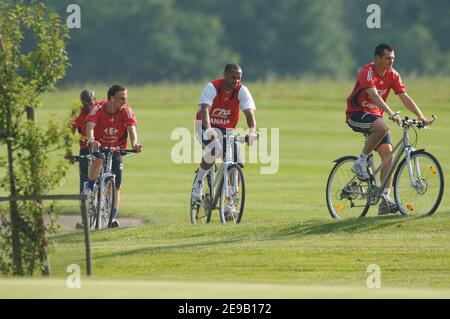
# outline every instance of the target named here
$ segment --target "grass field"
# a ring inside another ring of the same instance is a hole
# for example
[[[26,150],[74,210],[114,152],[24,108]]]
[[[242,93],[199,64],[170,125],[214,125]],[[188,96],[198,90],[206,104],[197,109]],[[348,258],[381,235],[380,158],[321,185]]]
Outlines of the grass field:
[[[188,203],[195,164],[174,164],[171,160],[171,150],[176,141],[170,139],[171,132],[178,127],[185,127],[192,131],[198,96],[204,84],[129,87],[129,100],[139,120],[138,137],[145,148],[143,153],[126,158],[120,215],[144,217],[146,226],[91,232],[94,277],[86,285],[99,285],[97,296],[118,297],[115,287],[123,285],[126,297],[162,297],[173,296],[185,298],[203,296],[198,290],[186,288],[192,286],[210,291],[210,295],[226,297],[234,290],[243,292],[237,296],[304,297],[336,296],[391,297],[448,297],[450,293],[450,203],[446,190],[440,207],[432,218],[377,217],[375,206],[364,220],[333,221],[327,211],[324,193],[325,184],[334,159],[343,155],[360,153],[363,137],[352,132],[344,122],[345,100],[354,83],[349,81],[248,83],[257,104],[257,123],[260,128],[280,128],[279,171],[271,175],[260,174],[260,167],[267,164],[247,164],[245,169],[247,189],[246,209],[241,225],[221,225],[217,213],[208,226],[191,226],[188,213]],[[447,182],[449,177],[450,147],[449,133],[450,117],[449,78],[429,79],[405,78],[410,94],[428,115],[436,114],[439,118],[431,130],[419,132],[418,148],[427,148],[440,160]],[[62,281],[0,281],[0,296],[39,296],[39,287],[63,286],[68,264],[79,264],[84,269],[84,249],[82,232],[58,232],[51,236],[50,258],[53,275]],[[49,111],[63,116],[76,99],[81,86],[45,95],[43,101],[44,107],[38,111],[38,120],[43,121]],[[371,264],[378,264],[381,271],[382,289],[374,295],[366,291],[367,267]],[[74,165],[66,182],[54,193],[75,193],[78,188],[77,169]],[[409,114],[392,92],[388,101],[393,109]],[[93,86],[99,99],[106,95],[107,86]],[[394,142],[400,138],[401,130],[389,123]],[[76,204],[63,203],[64,211],[76,211]],[[173,294],[164,292],[160,287],[170,283]],[[67,291],[62,296],[79,296]],[[239,126],[246,124],[243,117]]]

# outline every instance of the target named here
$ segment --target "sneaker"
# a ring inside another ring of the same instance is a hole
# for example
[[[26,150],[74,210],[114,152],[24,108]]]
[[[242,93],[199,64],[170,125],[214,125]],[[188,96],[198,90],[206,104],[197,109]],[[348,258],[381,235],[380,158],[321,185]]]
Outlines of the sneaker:
[[[120,226],[120,222],[119,224],[118,220],[114,219],[116,220],[113,220],[111,224],[111,228],[119,228]]]
[[[378,215],[384,215],[392,213],[396,213],[398,210],[398,208],[396,204],[390,200],[385,198],[383,195],[381,198],[381,201],[378,208]]]
[[[84,229],[84,225],[82,223],[78,222],[77,222],[75,226],[75,229],[80,230]]]
[[[226,221],[232,221],[238,218],[238,213],[235,208],[234,206],[227,204],[227,205],[224,216]]]
[[[201,202],[202,198],[203,181],[198,181],[194,183],[192,190],[192,199],[197,202]]]
[[[367,180],[369,179],[369,175],[367,169],[368,165],[366,161],[362,161],[359,159],[355,161],[355,162],[351,169],[353,173],[355,173],[360,180]]]

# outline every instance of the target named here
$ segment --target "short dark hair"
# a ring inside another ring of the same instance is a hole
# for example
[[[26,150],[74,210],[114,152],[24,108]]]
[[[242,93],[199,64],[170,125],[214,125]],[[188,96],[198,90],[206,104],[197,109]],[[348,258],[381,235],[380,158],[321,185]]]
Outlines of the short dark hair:
[[[115,96],[116,92],[121,91],[126,91],[127,89],[126,87],[119,85],[116,84],[112,86],[108,89],[107,96],[108,100],[113,96]]]
[[[384,50],[391,52],[393,51],[393,49],[390,45],[386,44],[383,43],[376,46],[374,53],[374,55],[379,55],[377,56],[382,57],[384,54]]]
[[[242,69],[240,65],[239,64],[231,63],[230,64],[226,64],[224,71],[224,72],[228,72],[232,70],[238,70],[242,71]]]
[[[94,91],[88,89],[84,89],[80,94],[80,100],[85,100],[94,99],[95,101],[95,95]]]

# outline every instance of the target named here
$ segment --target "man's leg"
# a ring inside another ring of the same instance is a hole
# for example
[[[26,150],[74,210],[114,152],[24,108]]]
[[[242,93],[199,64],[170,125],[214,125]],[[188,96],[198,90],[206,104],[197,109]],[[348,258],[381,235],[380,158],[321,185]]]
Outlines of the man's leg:
[[[381,169],[380,176],[380,183],[383,181],[388,172],[391,167],[393,162],[393,157],[389,155],[392,151],[392,145],[390,144],[385,143],[378,146],[376,150],[379,154],[382,161],[384,160],[389,156],[390,156],[386,161],[386,162],[385,166]],[[392,176],[390,176],[386,183],[385,188],[385,190],[391,188],[392,182]]]
[[[223,140],[223,132],[219,131],[216,131],[217,135],[214,141],[204,139],[201,133],[202,146],[206,151],[205,155],[202,157],[202,161],[199,167],[193,186],[191,195],[195,201],[201,201],[203,188],[204,179],[209,169],[215,164],[215,159],[219,157],[222,153],[222,146],[219,141]]]
[[[79,168],[80,188],[80,193],[83,191],[85,182],[89,181],[88,180],[88,175],[89,169],[88,160],[86,159],[81,159],[79,162]],[[79,153],[80,156],[84,156],[88,154],[90,152],[83,149],[81,149]]]
[[[380,119],[373,122],[372,125],[369,130],[368,137],[368,138],[363,148],[362,153],[367,155],[367,156],[374,151],[376,147],[384,137],[385,137],[389,130],[388,126]]]
[[[120,193],[122,181],[123,165],[122,161],[122,157],[118,155],[114,155],[112,161],[112,171],[115,175],[115,196],[113,214],[113,220],[111,226],[112,227],[119,227],[119,224],[117,220],[118,216],[118,212],[120,201]]]
[[[389,130],[387,126],[382,119],[368,113],[362,113],[362,112],[349,119],[348,123],[351,128],[355,131],[367,134],[367,139],[363,148],[362,152],[359,157],[355,162],[351,170],[362,180],[367,180],[369,177],[367,170],[367,158],[373,151],[383,138],[387,135]]]
[[[116,187],[115,192],[115,199],[114,204],[113,217],[111,225],[112,228],[116,228],[120,226],[119,222],[118,221],[118,210],[120,202],[120,191],[121,189]]]
[[[382,169],[380,173],[380,185],[384,179],[387,175],[393,163],[393,158],[391,155],[392,149],[393,149],[391,140],[389,134],[387,134],[380,143],[376,150],[379,154],[382,161],[386,159],[386,163]],[[398,210],[394,202],[390,198],[390,190],[392,183],[392,177],[390,176],[387,181],[385,186],[382,192],[382,197],[380,202],[378,211],[379,215],[394,213]]]
[[[204,179],[209,169],[213,166],[215,161],[207,160],[206,161],[205,157],[214,157],[215,155],[215,149],[214,149],[209,153],[205,154],[199,167],[197,173],[192,190],[192,197],[197,201],[201,201],[202,195],[203,185]]]
[[[89,169],[88,160],[86,159],[81,159],[79,162],[79,168],[80,188],[80,193],[82,193],[84,189],[84,185],[88,182],[88,173]],[[82,156],[89,154],[89,150],[87,149],[80,149],[79,155]],[[76,229],[84,229],[82,222],[77,222],[75,226]],[[84,208],[83,205],[84,201],[80,201],[80,208],[82,212]]]
[[[89,168],[88,180],[84,187],[83,192],[84,193],[89,195],[93,190],[95,184],[95,180],[96,180],[102,168],[105,158],[104,154],[100,152],[95,152],[91,154],[96,157],[96,158]]]
[[[103,158],[96,158],[96,159],[92,164],[89,171],[89,180],[91,181],[95,181],[99,174],[104,162]]]

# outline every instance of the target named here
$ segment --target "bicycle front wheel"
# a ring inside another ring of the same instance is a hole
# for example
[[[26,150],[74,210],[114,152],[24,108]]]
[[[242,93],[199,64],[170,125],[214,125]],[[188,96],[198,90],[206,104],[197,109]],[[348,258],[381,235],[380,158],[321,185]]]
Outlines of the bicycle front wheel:
[[[352,167],[357,158],[353,156],[347,156],[337,160],[329,175],[326,187],[326,199],[328,210],[333,219],[343,219],[359,217],[364,217],[370,206],[366,199],[366,195],[368,187],[368,181],[360,181],[351,170]]]
[[[103,201],[102,207],[100,213],[100,218],[97,219],[98,225],[98,229],[110,228],[113,219],[113,215],[115,198],[115,181],[111,176],[105,179],[103,194],[103,198],[101,198]]]
[[[400,212],[405,216],[421,216],[432,215],[438,207],[442,199],[444,187],[444,179],[442,169],[436,158],[430,153],[420,150],[411,153],[410,162],[405,158],[401,161],[396,171],[393,182],[394,186],[394,193],[396,204]],[[411,174],[410,176],[409,167],[411,168]]]
[[[235,164],[228,167],[228,176],[224,176],[223,184],[220,197],[220,204],[219,208],[220,214],[220,218],[222,223],[233,223],[237,224],[241,222],[244,211],[245,197],[245,185],[244,176],[241,167],[237,164]],[[227,181],[227,186],[226,188],[225,181]]]

